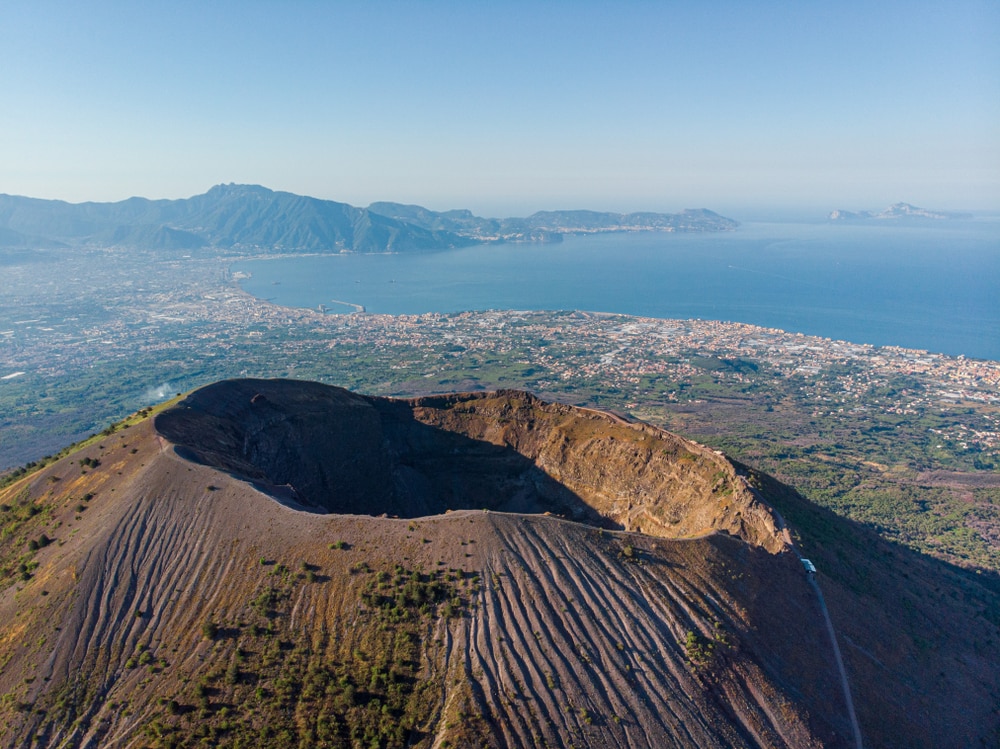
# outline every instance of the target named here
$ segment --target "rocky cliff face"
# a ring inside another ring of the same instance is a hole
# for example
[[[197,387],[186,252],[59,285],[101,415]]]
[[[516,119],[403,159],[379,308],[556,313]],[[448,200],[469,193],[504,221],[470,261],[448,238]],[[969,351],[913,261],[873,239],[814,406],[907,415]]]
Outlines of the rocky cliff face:
[[[669,538],[687,538],[722,530],[777,554],[786,547],[770,509],[755,498],[724,458],[703,447],[647,425],[627,423],[608,414],[540,401],[526,392],[508,391],[406,400],[369,398],[313,383],[257,380],[219,383],[196,392],[173,409],[157,417],[156,428],[184,454],[250,480],[280,498],[319,512],[417,517],[464,509],[555,514],[601,526]]]

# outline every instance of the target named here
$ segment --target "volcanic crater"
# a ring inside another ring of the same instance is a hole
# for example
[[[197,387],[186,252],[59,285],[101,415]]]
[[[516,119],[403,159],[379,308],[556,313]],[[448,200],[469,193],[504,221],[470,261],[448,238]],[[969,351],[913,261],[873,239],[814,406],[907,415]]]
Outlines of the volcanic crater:
[[[524,391],[502,391],[404,399],[368,397],[324,384],[289,380],[232,380],[206,386],[155,418],[155,428],[184,458],[231,473],[288,506],[312,512],[417,518],[465,509],[555,515],[609,529],[635,531],[666,538],[688,538],[715,531],[726,532],[777,553],[785,546],[772,510],[758,499],[726,460],[711,450],[645,424],[630,423],[611,414],[543,401]]]

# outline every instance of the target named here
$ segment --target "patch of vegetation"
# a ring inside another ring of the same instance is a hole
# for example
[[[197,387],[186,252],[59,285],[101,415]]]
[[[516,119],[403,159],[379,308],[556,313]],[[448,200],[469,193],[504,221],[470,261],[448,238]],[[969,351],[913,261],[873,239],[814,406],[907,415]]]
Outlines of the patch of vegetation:
[[[186,746],[200,743],[223,747],[278,746],[326,746],[399,748],[416,745],[430,736],[422,731],[429,717],[441,709],[442,676],[431,678],[421,670],[427,649],[439,647],[428,637],[434,621],[462,615],[471,580],[445,572],[428,573],[397,567],[375,573],[365,571],[356,618],[343,637],[316,637],[305,628],[291,626],[289,611],[298,577],[268,577],[267,586],[248,602],[241,627],[212,621],[214,644],[204,674],[179,694],[162,696],[159,713],[146,723],[145,738],[155,746]],[[223,638],[221,632],[236,632]]]
[[[93,469],[99,467],[101,464],[101,460],[89,457],[85,457],[81,459],[80,458],[79,463],[81,467],[81,472],[86,473],[88,469]]]
[[[34,501],[26,487],[0,505],[0,587],[19,579],[25,581],[31,577],[37,564],[33,559],[36,552],[51,543],[52,539],[41,529],[46,526],[51,518],[52,508],[50,503]]]
[[[623,543],[620,554],[623,559],[630,562],[640,562],[640,557],[639,553],[631,543]]]
[[[714,657],[716,645],[714,641],[707,638],[692,630],[688,630],[683,644],[687,660],[695,669],[700,669],[708,667]]]
[[[440,608],[440,613],[447,618],[458,615],[462,609],[462,600],[441,570],[427,575],[418,570],[408,571],[398,565],[391,575],[387,572],[382,572],[373,580],[368,581],[361,592],[361,600],[367,606],[377,611],[385,623],[390,624],[412,621],[435,614]]]

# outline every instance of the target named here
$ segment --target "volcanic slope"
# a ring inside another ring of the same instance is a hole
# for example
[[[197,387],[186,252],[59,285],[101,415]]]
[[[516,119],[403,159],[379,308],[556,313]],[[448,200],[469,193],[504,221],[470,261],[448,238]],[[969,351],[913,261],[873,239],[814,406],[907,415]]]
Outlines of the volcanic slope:
[[[735,467],[716,453],[656,429],[510,392],[397,401],[364,397],[310,382],[226,381],[197,391],[154,418],[136,418],[0,492],[5,524],[0,551],[0,740],[3,746],[179,746],[202,742],[223,746],[852,746],[851,726],[819,602],[764,496],[800,502],[785,488]],[[883,715],[859,709],[863,729],[881,737],[882,721],[900,719],[895,746],[961,746],[995,728],[986,691],[955,697],[972,727],[931,703],[912,731],[902,719],[914,700],[904,688],[889,699],[879,695],[910,678],[905,662],[882,662],[882,682],[854,685]],[[968,663],[992,656],[982,648],[957,667],[958,687],[987,690],[997,686]],[[837,589],[834,620],[867,605]],[[877,656],[879,640],[862,632],[852,645]],[[958,609],[981,602],[969,594]]]

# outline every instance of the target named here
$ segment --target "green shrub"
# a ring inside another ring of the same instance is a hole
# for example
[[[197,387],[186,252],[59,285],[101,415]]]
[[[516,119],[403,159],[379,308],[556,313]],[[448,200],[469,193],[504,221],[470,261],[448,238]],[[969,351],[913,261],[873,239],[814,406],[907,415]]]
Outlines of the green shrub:
[[[218,635],[218,626],[209,619],[202,624],[202,633],[205,639],[210,640],[215,640]]]

